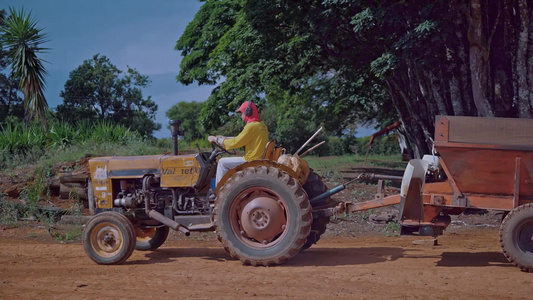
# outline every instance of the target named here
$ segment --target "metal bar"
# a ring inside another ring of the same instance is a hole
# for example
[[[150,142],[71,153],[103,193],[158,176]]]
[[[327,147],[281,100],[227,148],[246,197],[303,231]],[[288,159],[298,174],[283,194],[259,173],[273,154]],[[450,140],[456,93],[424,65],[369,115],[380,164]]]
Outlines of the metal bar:
[[[300,157],[304,157],[305,156],[310,152],[322,145],[325,144],[326,141],[323,141],[318,144],[312,147],[306,151],[301,155],[300,156]]]
[[[520,196],[520,173],[521,161],[521,157],[516,157],[515,160],[515,174],[514,191],[513,204],[513,208],[515,208],[519,206]]]
[[[383,207],[387,206],[396,205],[401,203],[401,194],[396,194],[398,195],[394,195],[379,199],[376,199],[359,203],[350,203],[344,202],[339,205],[338,210],[340,214],[344,212],[348,213],[365,210]]]
[[[322,131],[323,127],[320,127],[306,142],[302,145],[300,149],[299,149],[293,154],[296,156],[297,156],[299,152],[303,150],[307,144],[308,144],[317,136],[320,131]]]
[[[371,180],[375,179],[384,180],[398,181],[402,181],[403,177],[404,176],[385,175],[378,174],[372,173],[363,173],[360,175],[360,179],[363,180]]]
[[[449,183],[452,190],[455,195],[460,198],[464,196],[457,186],[455,181],[453,177],[445,163],[444,160],[439,160],[440,164],[445,172],[448,178],[448,183]]]

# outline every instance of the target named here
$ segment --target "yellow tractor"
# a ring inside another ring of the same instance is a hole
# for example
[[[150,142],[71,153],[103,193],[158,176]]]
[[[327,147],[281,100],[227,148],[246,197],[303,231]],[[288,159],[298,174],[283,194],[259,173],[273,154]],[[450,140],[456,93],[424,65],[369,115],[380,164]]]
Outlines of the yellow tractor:
[[[284,149],[276,147],[273,141],[265,149],[264,159],[245,163],[229,171],[214,188],[213,184],[219,155],[227,152],[223,149],[213,146],[213,151],[179,155],[177,144],[180,121],[170,121],[174,155],[131,156],[125,157],[102,157],[89,160],[90,178],[87,184],[90,211],[94,215],[85,226],[82,238],[84,249],[89,257],[98,264],[120,264],[126,261],[134,250],[146,251],[155,250],[165,242],[170,228],[188,235],[193,231],[215,231],[224,248],[235,258],[245,264],[269,266],[282,263],[317,242],[326,229],[334,205],[322,180],[298,155],[284,155]]]

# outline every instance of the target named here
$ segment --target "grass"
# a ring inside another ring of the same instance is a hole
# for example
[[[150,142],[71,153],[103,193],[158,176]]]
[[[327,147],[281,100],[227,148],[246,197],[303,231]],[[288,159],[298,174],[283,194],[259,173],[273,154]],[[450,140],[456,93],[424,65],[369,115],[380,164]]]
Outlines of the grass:
[[[401,226],[399,223],[393,221],[388,223],[385,229],[386,233],[388,237],[395,236],[400,236]]]
[[[74,227],[70,228],[63,233],[59,232],[56,227],[52,226],[48,228],[48,230],[49,234],[57,240],[63,242],[68,242],[77,241],[81,240],[83,232],[83,226],[81,225],[74,225]]]
[[[340,171],[346,169],[347,166],[363,166],[365,160],[365,156],[355,155],[346,155],[342,156],[321,157],[313,156],[308,156],[304,158],[313,169],[321,174],[333,174],[340,173]],[[384,156],[382,155],[370,155],[367,160],[367,166],[382,167],[394,168],[403,170],[407,163],[402,160],[401,155]]]
[[[11,228],[15,228],[19,226],[18,222],[21,216],[20,213],[21,205],[14,202],[9,201],[5,200],[3,195],[0,194],[0,224],[4,224]]]

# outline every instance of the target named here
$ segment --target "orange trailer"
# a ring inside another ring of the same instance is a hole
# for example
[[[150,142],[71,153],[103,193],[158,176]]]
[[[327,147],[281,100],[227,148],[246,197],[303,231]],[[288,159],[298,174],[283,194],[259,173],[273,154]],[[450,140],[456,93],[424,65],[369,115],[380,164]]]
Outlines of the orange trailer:
[[[391,205],[400,204],[400,221],[403,233],[417,232],[421,235],[438,236],[451,222],[450,215],[459,215],[467,209],[480,209],[504,211],[506,215],[500,227],[500,241],[505,255],[511,262],[524,271],[533,273],[533,119],[490,118],[451,116],[437,116],[435,130],[434,155],[427,155],[422,159],[415,159],[410,161],[403,175],[400,194],[382,198],[381,193],[376,194],[376,199],[361,203],[340,203],[338,210],[342,212],[352,212]],[[374,177],[371,173],[360,177]],[[388,176],[377,176],[384,180]]]

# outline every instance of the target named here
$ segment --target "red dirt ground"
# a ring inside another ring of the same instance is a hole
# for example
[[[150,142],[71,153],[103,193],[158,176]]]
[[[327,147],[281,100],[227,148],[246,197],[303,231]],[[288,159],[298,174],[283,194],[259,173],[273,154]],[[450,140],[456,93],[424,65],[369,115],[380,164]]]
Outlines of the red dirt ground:
[[[259,267],[243,266],[239,261],[231,259],[211,233],[194,233],[187,239],[174,232],[162,247],[152,252],[135,251],[124,265],[104,266],[93,263],[85,254],[80,242],[62,243],[51,237],[45,227],[25,226],[0,230],[0,299],[139,299],[239,299],[243,298],[266,299],[288,298],[307,299],[531,299],[533,274],[522,272],[506,261],[499,244],[497,226],[479,227],[455,222],[438,240],[440,245],[434,246],[431,238],[414,236],[388,237],[381,231],[364,234],[338,234],[339,223],[335,224],[317,244],[296,256],[284,265],[272,267]],[[345,222],[344,228],[357,227],[357,222]]]

